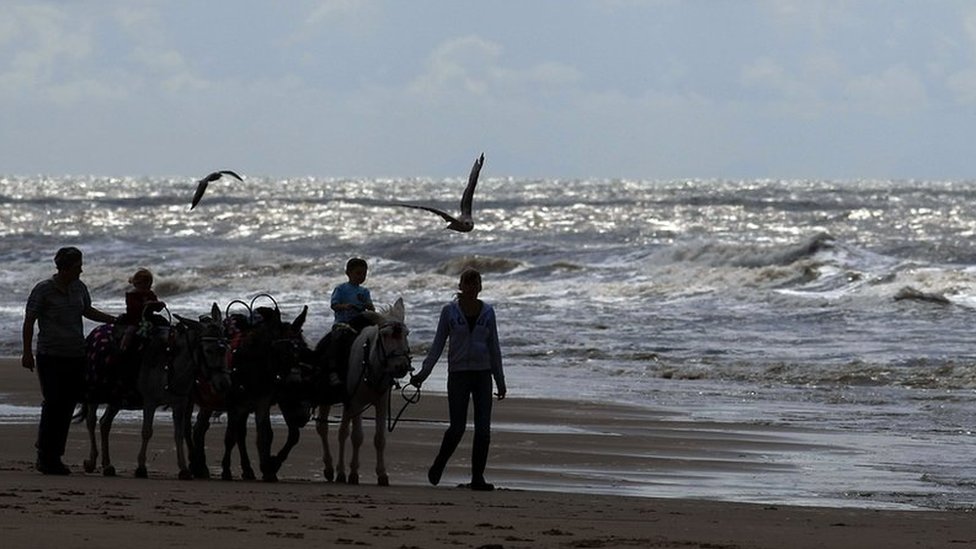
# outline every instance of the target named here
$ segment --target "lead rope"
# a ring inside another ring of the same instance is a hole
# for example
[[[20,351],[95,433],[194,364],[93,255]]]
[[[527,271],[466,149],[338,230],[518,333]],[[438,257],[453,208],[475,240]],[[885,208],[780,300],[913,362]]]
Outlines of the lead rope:
[[[401,387],[398,382],[394,382],[394,386],[400,389],[400,394],[405,402],[394,419],[392,416],[392,399],[393,387],[388,392],[388,432],[392,433],[399,421],[402,415],[411,404],[415,404],[419,402],[421,397],[421,390],[419,386],[408,384]],[[406,390],[411,387],[415,389],[413,395],[407,397]]]

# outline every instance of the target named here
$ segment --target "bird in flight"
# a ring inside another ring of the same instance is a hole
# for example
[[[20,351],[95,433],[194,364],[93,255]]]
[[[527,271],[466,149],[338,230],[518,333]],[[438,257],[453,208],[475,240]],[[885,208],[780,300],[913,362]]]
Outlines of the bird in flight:
[[[191,210],[199,203],[209,184],[209,183],[220,179],[223,175],[228,175],[240,181],[244,180],[237,174],[230,170],[222,170],[211,173],[199,181],[191,203],[190,210]]]
[[[439,209],[427,206],[402,203],[398,203],[393,205],[425,210],[434,213],[440,216],[450,224],[445,228],[461,232],[470,232],[474,227],[474,222],[472,216],[472,204],[475,188],[477,184],[480,172],[484,162],[484,154],[482,153],[475,161],[472,167],[469,177],[467,185],[463,193],[460,204],[460,215],[455,217]]]

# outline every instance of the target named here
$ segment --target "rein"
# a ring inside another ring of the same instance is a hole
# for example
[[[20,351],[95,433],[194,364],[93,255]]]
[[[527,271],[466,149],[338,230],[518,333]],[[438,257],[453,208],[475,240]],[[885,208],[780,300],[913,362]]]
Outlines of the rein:
[[[405,402],[394,419],[392,416],[392,390],[388,392],[388,411],[387,424],[388,432],[392,433],[394,429],[399,422],[402,415],[410,405],[418,403],[421,397],[421,390],[419,386],[413,386],[409,384],[401,387],[397,384],[401,396]],[[413,395],[408,397],[405,392],[410,387],[414,387],[415,391]]]

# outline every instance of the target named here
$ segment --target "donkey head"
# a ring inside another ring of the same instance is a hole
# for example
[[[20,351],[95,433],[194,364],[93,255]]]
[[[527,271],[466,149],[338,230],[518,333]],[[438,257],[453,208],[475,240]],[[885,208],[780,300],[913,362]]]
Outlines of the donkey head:
[[[378,346],[382,351],[384,370],[394,378],[400,378],[405,376],[412,370],[409,344],[407,338],[409,331],[404,322],[405,310],[402,298],[398,298],[393,305],[382,310],[380,314],[382,319],[378,324]]]

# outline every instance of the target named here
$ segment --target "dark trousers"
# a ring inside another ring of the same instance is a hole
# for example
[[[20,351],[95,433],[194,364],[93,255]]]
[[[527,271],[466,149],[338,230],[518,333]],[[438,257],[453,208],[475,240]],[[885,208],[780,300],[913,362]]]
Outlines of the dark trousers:
[[[85,379],[86,357],[62,357],[47,355],[36,355],[36,369],[40,383],[43,399],[36,446],[39,460],[46,463],[57,463],[64,454],[69,430],[76,404],[80,399]]]
[[[439,470],[443,469],[459,443],[465,431],[467,420],[468,401],[473,401],[474,419],[474,436],[472,454],[472,483],[483,483],[490,443],[491,431],[492,391],[493,387],[491,373],[486,371],[454,372],[448,374],[448,398],[450,425],[443,437],[441,446],[433,467]]]

